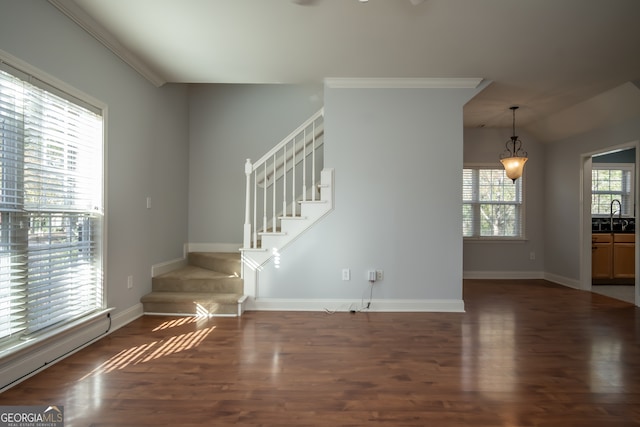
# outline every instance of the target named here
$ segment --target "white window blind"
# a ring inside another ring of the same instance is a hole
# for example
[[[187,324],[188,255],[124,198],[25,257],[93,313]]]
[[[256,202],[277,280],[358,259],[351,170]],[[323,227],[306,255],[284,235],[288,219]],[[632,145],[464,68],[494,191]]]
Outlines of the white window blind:
[[[463,236],[469,238],[523,238],[523,193],[522,188],[523,176],[514,182],[507,177],[504,169],[497,169],[486,167],[463,168]]]
[[[104,308],[102,268],[103,178],[103,123],[99,111],[4,63],[0,63],[0,350],[14,345],[17,341],[81,318]]]

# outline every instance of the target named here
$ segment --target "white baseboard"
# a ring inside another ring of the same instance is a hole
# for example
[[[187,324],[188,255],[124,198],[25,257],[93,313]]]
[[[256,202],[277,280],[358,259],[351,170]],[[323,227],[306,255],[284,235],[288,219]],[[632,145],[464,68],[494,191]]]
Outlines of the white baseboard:
[[[188,243],[188,252],[239,252],[240,248],[242,247],[242,243]]]
[[[361,299],[355,300],[321,299],[286,299],[261,298],[250,300],[247,305],[246,311],[317,311],[340,312],[348,312],[352,310],[359,311],[363,309]],[[373,299],[369,308],[365,311],[372,312],[464,312],[464,304],[463,300],[378,300]]]
[[[136,319],[144,315],[143,306],[141,303],[135,305],[112,316],[112,321],[111,328],[109,332],[112,332],[122,327]]]
[[[463,271],[463,279],[475,279],[498,280],[505,279],[509,280],[528,279],[542,279],[575,289],[581,290],[580,284],[579,280],[569,278],[549,273],[538,271]]]
[[[575,279],[572,279],[557,275],[549,273],[545,273],[544,279],[554,283],[569,287],[574,289],[581,290],[580,281]]]
[[[541,271],[463,271],[463,279],[493,279],[497,280],[512,279],[512,280],[519,279],[545,279],[545,273]]]

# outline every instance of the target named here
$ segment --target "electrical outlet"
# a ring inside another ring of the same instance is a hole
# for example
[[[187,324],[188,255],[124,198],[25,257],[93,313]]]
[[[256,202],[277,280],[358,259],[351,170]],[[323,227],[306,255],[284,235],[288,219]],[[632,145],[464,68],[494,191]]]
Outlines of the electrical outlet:
[[[351,269],[346,268],[342,269],[342,280],[345,281],[349,281],[350,279],[350,270]]]
[[[376,270],[376,281],[382,281],[384,278],[384,271],[382,270]]]
[[[132,289],[133,287],[133,276],[129,275],[127,278],[127,287],[128,289]]]
[[[530,254],[530,260],[534,260],[536,259],[536,255],[535,252],[531,251]]]

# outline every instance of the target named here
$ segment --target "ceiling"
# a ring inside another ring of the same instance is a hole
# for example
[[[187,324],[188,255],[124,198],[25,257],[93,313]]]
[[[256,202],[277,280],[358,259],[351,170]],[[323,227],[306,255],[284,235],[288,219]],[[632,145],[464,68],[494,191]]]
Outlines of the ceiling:
[[[546,141],[567,137],[593,127],[640,116],[640,0],[423,0],[230,0],[49,0],[158,87],[168,82],[187,83],[264,83],[319,84],[327,77],[376,78],[483,78],[493,82],[465,106],[464,117],[466,127],[511,127],[510,105],[519,105],[516,124]]]

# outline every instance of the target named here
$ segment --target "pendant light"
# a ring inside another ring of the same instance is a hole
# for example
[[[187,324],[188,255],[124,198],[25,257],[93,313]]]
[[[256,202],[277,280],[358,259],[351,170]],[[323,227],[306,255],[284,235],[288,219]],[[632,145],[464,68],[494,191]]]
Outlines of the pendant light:
[[[527,152],[522,149],[522,142],[515,133],[515,111],[520,107],[516,106],[509,107],[511,108],[513,115],[513,131],[509,141],[506,142],[505,146],[506,148],[500,156],[500,160],[504,167],[508,178],[512,179],[514,183],[517,179],[521,177],[523,172],[524,166],[527,160]]]

